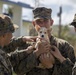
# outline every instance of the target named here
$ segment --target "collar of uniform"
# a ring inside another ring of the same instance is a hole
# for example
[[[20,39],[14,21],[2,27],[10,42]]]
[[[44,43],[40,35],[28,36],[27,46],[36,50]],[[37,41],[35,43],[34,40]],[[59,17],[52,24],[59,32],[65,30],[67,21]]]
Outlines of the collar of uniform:
[[[51,34],[50,41],[50,43],[51,45],[54,39],[54,36],[52,35]]]
[[[56,37],[55,37],[52,35],[51,34],[50,40],[50,44],[56,46],[57,47]]]
[[[5,52],[4,52],[2,47],[0,45],[0,54],[5,54]]]

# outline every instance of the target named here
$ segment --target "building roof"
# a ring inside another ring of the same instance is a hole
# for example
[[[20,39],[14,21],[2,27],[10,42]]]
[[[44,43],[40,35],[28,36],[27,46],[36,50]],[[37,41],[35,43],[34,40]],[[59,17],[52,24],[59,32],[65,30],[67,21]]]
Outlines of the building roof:
[[[32,7],[28,4],[20,2],[16,2],[8,0],[0,0],[1,1],[13,4],[15,4],[22,7],[32,9],[34,8]]]
[[[32,23],[31,22],[33,21],[26,20],[24,19],[21,21],[26,22]]]

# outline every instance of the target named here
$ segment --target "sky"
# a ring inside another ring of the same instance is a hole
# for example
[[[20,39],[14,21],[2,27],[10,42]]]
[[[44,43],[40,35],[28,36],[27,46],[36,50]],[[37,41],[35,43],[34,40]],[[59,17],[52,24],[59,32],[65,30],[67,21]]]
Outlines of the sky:
[[[62,18],[61,16],[62,22],[61,20],[62,25],[65,25],[70,23],[70,21],[71,23],[74,17],[75,12],[76,14],[76,0],[38,0],[39,2],[39,7],[45,7],[53,9],[52,10],[52,17],[54,21],[54,24],[59,24],[59,17],[57,15],[59,11],[59,7],[62,6]],[[32,14],[32,10],[31,9],[27,9],[23,8],[23,12],[22,13],[23,19],[30,20],[34,19],[33,18]],[[19,1],[25,3],[30,4],[30,6],[35,7],[35,0],[12,0],[10,1],[14,1],[18,2]],[[36,5],[38,5],[37,2]]]

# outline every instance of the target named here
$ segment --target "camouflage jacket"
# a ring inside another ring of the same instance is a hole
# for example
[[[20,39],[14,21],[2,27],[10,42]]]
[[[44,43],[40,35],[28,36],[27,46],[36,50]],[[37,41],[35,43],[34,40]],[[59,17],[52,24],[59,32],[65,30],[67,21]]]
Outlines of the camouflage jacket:
[[[72,75],[76,75],[76,62],[75,64],[72,71]]]
[[[0,50],[0,75],[12,75],[12,67],[9,59],[6,53],[1,49]]]
[[[55,46],[59,48],[57,49],[59,49],[61,53],[66,59],[65,61],[61,63],[56,59],[56,61],[54,67],[49,69],[43,69],[36,67],[39,63],[38,57],[37,59],[35,55],[35,54],[32,53],[28,55],[25,59],[21,60],[21,61],[17,67],[15,65],[14,71],[19,75],[24,75],[22,74],[31,75],[72,75],[72,69],[74,65],[75,61],[75,56],[73,47],[66,41],[62,40],[52,36],[50,39],[51,45],[55,45]]]
[[[5,53],[4,50],[2,48],[0,49],[0,75],[12,75],[13,68],[15,70],[16,68],[19,68],[22,69],[24,65],[25,66],[26,62],[22,62],[22,60],[27,58],[28,54],[25,52],[25,50],[21,50],[21,51],[15,51],[10,53]],[[21,67],[20,63],[23,64]],[[35,57],[33,53],[32,56],[34,56]],[[24,71],[20,72],[23,73]],[[28,68],[25,69],[28,70]],[[18,69],[16,71],[19,72],[17,71]],[[36,60],[36,58],[35,59]],[[34,62],[36,62],[34,61]],[[31,58],[32,59],[32,58]],[[33,59],[34,60],[34,59]],[[33,63],[33,62],[32,62]]]
[[[28,44],[27,45],[25,41],[25,44],[22,40],[22,38],[16,38],[18,39],[13,39],[8,46],[6,46],[3,48],[0,47],[0,75],[12,75],[12,73],[13,67],[17,66],[17,62],[22,62],[20,61],[22,60],[26,57],[27,57],[28,54],[24,51],[26,50],[16,51],[14,51],[18,48],[24,48],[22,49],[27,48]],[[18,63],[18,64],[19,64],[20,63]]]
[[[23,42],[22,38],[14,38],[14,40],[13,38],[8,46],[4,46],[3,50],[7,53],[9,53],[15,51],[17,49],[26,49],[28,46],[29,45],[25,43],[27,42]]]

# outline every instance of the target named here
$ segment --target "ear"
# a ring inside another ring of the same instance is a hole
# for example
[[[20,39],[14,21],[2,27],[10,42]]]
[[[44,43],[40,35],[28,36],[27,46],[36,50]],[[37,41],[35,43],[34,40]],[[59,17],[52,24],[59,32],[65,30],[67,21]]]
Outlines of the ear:
[[[36,25],[35,26],[36,31],[39,31],[40,30],[40,26]]]
[[[32,21],[33,26],[35,26],[35,21]]]
[[[32,21],[33,26],[35,27],[36,31],[39,31],[40,30],[40,26],[39,25],[35,25],[35,21]]]
[[[52,26],[54,22],[52,18],[50,21],[50,25]]]

